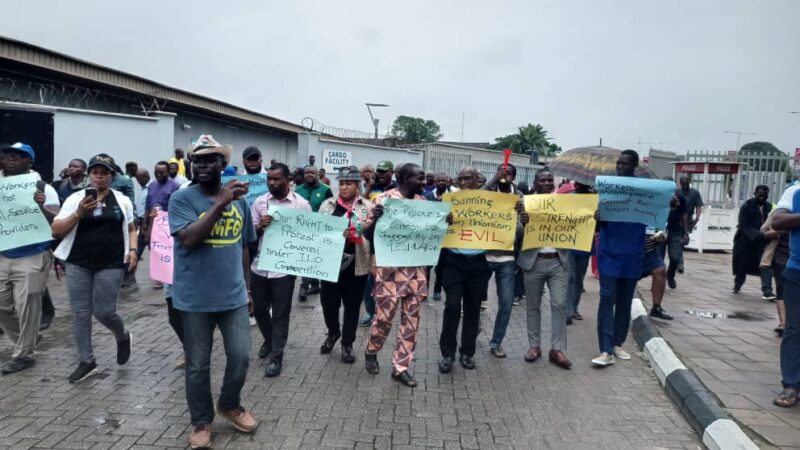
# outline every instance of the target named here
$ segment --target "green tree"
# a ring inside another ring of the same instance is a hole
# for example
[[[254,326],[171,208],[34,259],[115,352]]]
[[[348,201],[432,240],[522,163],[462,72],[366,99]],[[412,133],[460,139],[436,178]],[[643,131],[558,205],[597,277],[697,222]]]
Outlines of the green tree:
[[[440,126],[432,120],[426,120],[422,118],[401,115],[397,117],[393,123],[391,130],[391,134],[399,138],[404,144],[415,144],[436,141],[442,137]]]
[[[756,141],[743,145],[739,151],[737,157],[737,161],[747,163],[750,169],[758,171],[776,171],[780,172],[789,170],[788,156],[771,143],[767,142]]]
[[[536,150],[540,156],[556,156],[562,151],[561,147],[553,143],[548,142],[547,131],[539,124],[534,125],[530,123],[526,125],[518,128],[518,132],[501,137],[495,138],[495,144],[490,145],[490,148],[498,150],[509,148],[515,153],[525,154],[532,150]]]

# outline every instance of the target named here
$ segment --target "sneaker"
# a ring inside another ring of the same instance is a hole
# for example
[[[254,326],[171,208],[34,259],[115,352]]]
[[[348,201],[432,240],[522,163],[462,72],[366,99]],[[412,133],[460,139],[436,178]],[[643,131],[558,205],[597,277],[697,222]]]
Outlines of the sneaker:
[[[80,362],[78,366],[73,373],[69,375],[68,380],[71,383],[76,383],[82,381],[91,376],[98,373],[97,366],[96,362],[94,360],[90,363]]]
[[[0,366],[0,372],[4,375],[12,374],[29,368],[35,366],[35,359],[28,357],[16,357],[6,362]]]
[[[211,448],[211,424],[205,424],[194,427],[189,439],[190,447],[192,449]]]
[[[219,415],[226,419],[239,431],[246,433],[251,433],[257,427],[258,423],[252,414],[242,407],[239,407],[229,411],[224,410],[218,405],[216,409]]]
[[[508,357],[502,346],[497,346],[495,347],[491,347],[490,350],[491,354],[497,358],[504,358]]]
[[[762,299],[768,301],[774,301],[777,299],[776,295],[772,292],[767,292],[769,293],[765,293],[762,295]]]
[[[613,349],[615,357],[620,359],[621,360],[630,360],[632,356],[621,347],[617,346],[616,345]]]
[[[660,306],[656,306],[651,309],[649,316],[652,317],[661,319],[666,320],[673,320],[673,316],[672,316],[664,311]]]
[[[373,314],[368,314],[367,312],[359,322],[359,326],[362,327],[366,327],[371,326],[372,322],[373,322],[374,316]]]
[[[604,351],[598,356],[591,361],[593,365],[603,367],[615,364],[615,359],[614,355],[610,355]]]
[[[327,337],[320,348],[320,354],[330,354],[334,347],[336,342],[338,341],[341,336],[339,334],[335,334],[328,333]]]
[[[351,364],[355,363],[356,359],[353,349],[352,345],[341,345],[341,359],[344,363]]]
[[[668,277],[667,280],[667,285],[668,285],[670,289],[676,289],[677,285],[674,277]]]
[[[130,357],[131,352],[132,340],[132,335],[130,332],[126,332],[127,336],[127,339],[117,342],[117,365],[123,365],[127,363]]]
[[[513,298],[512,305],[513,306],[517,306],[519,305],[521,300],[521,296],[516,296]]]
[[[249,319],[249,325],[252,326],[256,326],[257,324],[256,319],[252,316],[250,316]]]
[[[488,301],[485,300],[481,302],[480,310],[484,310],[488,309],[489,306]]]

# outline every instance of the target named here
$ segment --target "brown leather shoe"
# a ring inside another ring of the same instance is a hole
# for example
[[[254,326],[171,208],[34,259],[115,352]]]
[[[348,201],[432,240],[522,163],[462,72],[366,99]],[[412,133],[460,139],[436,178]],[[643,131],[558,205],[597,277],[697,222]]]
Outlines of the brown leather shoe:
[[[189,439],[191,449],[211,448],[211,424],[205,424],[194,427]]]
[[[556,350],[550,350],[549,355],[549,359],[551,363],[558,365],[558,366],[568,370],[572,368],[572,363],[568,360],[566,356],[562,351]]]
[[[218,406],[217,411],[220,415],[230,421],[234,428],[242,432],[247,433],[254,431],[258,423],[252,414],[243,408],[240,407],[230,411],[225,411]]]
[[[542,355],[540,347],[530,347],[525,356],[525,361],[532,363],[539,359]]]

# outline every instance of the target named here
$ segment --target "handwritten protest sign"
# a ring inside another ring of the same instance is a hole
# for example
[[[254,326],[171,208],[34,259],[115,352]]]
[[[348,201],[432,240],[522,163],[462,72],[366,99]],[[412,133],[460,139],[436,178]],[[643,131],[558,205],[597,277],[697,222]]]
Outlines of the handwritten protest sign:
[[[158,215],[153,220],[150,238],[150,277],[154,280],[169,284],[173,284],[173,238],[170,233],[168,213],[164,211],[159,211]]]
[[[249,205],[253,205],[253,204],[257,198],[267,193],[268,190],[266,174],[260,173],[262,174],[252,174],[229,176],[222,177],[222,184],[225,184],[233,179],[236,179],[243,182],[249,183],[249,187],[248,192],[245,198]]]
[[[443,239],[447,229],[446,219],[452,206],[446,203],[411,200],[387,199],[383,202],[384,210],[383,216],[375,224],[374,242],[377,266],[382,267],[402,267],[431,266],[437,263]]]
[[[590,251],[594,235],[595,225],[594,215],[598,205],[598,194],[549,194],[547,195],[531,195],[525,196],[525,209],[529,216],[529,222],[525,226],[525,232],[522,246],[523,250],[545,247]]]
[[[463,190],[458,192],[444,194],[442,201],[452,203],[453,224],[448,228],[442,247],[447,248],[498,250],[513,250],[516,232],[517,214],[515,210],[519,197],[515,195],[479,190]]]
[[[264,233],[257,269],[334,282],[338,281],[345,240],[343,233],[349,224],[347,218],[277,206],[270,206],[269,213],[272,217],[272,222]]]
[[[598,176],[595,183],[595,189],[600,195],[599,205],[600,217],[601,221],[641,223],[661,229],[665,227],[669,212],[669,206],[676,188],[673,181],[648,179],[632,177]]]
[[[50,226],[41,210],[34,200],[38,178],[34,173],[0,178],[0,251],[11,249],[52,240],[52,234]]]

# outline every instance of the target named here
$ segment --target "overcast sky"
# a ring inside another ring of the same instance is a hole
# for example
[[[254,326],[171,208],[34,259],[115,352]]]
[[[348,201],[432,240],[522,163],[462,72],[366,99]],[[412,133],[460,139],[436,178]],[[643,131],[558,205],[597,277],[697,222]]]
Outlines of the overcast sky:
[[[59,2],[32,0],[4,4],[1,34],[298,123],[307,115],[333,126],[371,131],[371,123],[364,102],[387,103],[392,107],[379,111],[382,132],[398,114],[418,116],[439,122],[447,140],[461,140],[462,112],[465,116],[463,141],[490,141],[529,122],[542,124],[564,149],[597,144],[601,136],[605,145],[637,149],[637,142],[658,142],[653,146],[680,152],[690,149],[732,150],[737,136],[722,133],[728,129],[758,133],[741,139],[770,141],[787,153],[800,146],[800,114],[787,113],[800,110],[800,0],[611,1],[368,1],[228,1],[174,0],[119,2],[103,0]]]

